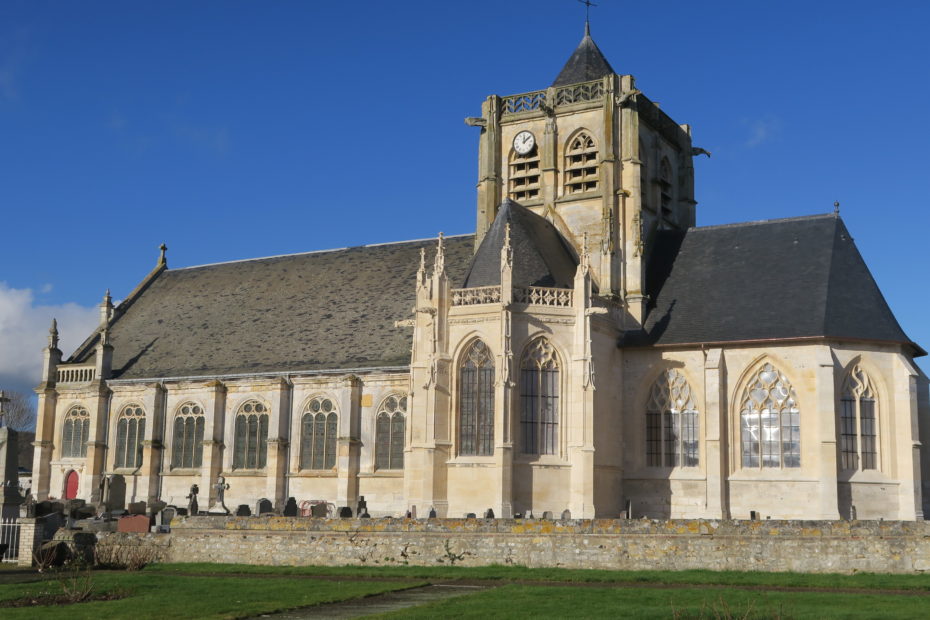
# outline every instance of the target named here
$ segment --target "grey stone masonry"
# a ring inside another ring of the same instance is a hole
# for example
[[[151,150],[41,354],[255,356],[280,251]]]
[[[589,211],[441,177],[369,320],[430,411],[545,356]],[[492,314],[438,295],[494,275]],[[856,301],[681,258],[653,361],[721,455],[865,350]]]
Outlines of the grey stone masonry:
[[[263,564],[268,565],[467,565],[513,564],[526,566],[632,570],[677,570],[692,569],[855,573],[859,572],[906,573],[930,571],[930,523],[893,521],[595,520],[427,519],[344,519],[265,517],[220,517],[174,518],[170,535],[142,535],[135,544],[157,544],[165,561]]]

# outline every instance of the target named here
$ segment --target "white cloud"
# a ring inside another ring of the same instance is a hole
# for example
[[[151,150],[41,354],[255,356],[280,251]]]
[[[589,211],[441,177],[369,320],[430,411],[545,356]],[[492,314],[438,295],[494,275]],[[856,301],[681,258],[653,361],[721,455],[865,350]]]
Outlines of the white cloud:
[[[749,128],[749,136],[744,144],[750,148],[756,147],[777,137],[780,132],[781,126],[780,120],[771,116],[766,118],[743,122]]]
[[[75,303],[67,303],[60,305],[36,305],[33,289],[13,289],[4,282],[0,282],[0,388],[29,391],[39,382],[42,360],[41,350],[47,345],[48,331],[52,317],[57,318],[60,335],[59,347],[66,357],[89,335],[99,322],[99,310],[95,307],[85,307]]]

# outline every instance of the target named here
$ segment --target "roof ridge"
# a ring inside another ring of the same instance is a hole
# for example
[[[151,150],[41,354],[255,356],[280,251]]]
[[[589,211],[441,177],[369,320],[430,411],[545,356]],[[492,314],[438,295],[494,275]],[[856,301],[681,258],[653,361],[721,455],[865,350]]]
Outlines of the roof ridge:
[[[688,232],[695,231],[701,231],[731,228],[738,228],[773,223],[783,223],[795,221],[816,220],[838,217],[833,213],[817,214],[801,216],[796,216],[784,218],[776,218],[733,223],[704,226],[693,226],[688,228]]]
[[[185,270],[190,270],[215,266],[273,259],[343,251],[360,248],[377,247],[392,245],[398,245],[412,243],[419,243],[427,241],[437,241],[439,236],[409,240],[360,245],[292,253],[250,258],[230,260],[176,268],[167,270],[173,272]],[[453,235],[444,235],[443,239],[450,239],[464,237],[474,236],[473,232]]]

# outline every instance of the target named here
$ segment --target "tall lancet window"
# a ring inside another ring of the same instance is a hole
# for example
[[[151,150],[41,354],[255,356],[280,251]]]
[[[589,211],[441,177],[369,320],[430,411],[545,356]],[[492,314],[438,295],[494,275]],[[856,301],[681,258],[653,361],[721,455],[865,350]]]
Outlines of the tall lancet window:
[[[142,465],[142,442],[144,437],[145,423],[144,411],[137,405],[128,405],[122,409],[118,417],[114,468],[136,468]]]
[[[675,368],[663,371],[652,386],[646,409],[646,447],[647,465],[657,467],[695,467],[699,465],[699,415],[690,386],[682,373]]]
[[[581,131],[569,140],[565,148],[565,162],[564,177],[565,193],[570,194],[594,191],[598,188],[598,148],[593,138],[585,131]]]
[[[869,376],[857,364],[845,378],[841,400],[840,415],[840,446],[841,468],[848,471],[877,469],[877,433],[876,394]]]
[[[63,422],[61,458],[75,458],[86,457],[87,449],[86,443],[89,437],[90,416],[86,409],[80,406],[76,406],[68,411]]]
[[[464,356],[460,369],[459,403],[460,407],[460,423],[459,428],[460,448],[459,453],[463,455],[480,456],[493,455],[494,429],[494,361],[489,349],[481,340],[476,340],[470,346]]]
[[[338,431],[338,414],[332,399],[320,396],[312,399],[307,405],[302,417],[301,434],[301,446],[300,469],[322,470],[334,468],[336,463],[336,442]]]
[[[800,412],[796,394],[788,378],[770,363],[765,363],[750,378],[742,393],[740,404],[742,466],[749,468],[789,468],[800,467]]]
[[[233,469],[261,469],[266,466],[267,454],[267,444],[269,421],[268,409],[264,404],[256,400],[249,400],[240,406],[235,419],[235,426],[233,464]]]
[[[382,402],[376,418],[376,441],[375,452],[377,469],[403,469],[404,446],[405,436],[405,416],[407,405],[407,397],[399,395],[390,395]]]
[[[545,338],[539,338],[530,345],[524,354],[521,365],[521,447],[524,454],[554,455],[558,453],[559,393],[560,370],[555,350]]]
[[[186,402],[177,409],[174,420],[172,462],[172,468],[199,468],[202,464],[202,444],[204,436],[205,420],[204,412],[200,406],[192,402]]]

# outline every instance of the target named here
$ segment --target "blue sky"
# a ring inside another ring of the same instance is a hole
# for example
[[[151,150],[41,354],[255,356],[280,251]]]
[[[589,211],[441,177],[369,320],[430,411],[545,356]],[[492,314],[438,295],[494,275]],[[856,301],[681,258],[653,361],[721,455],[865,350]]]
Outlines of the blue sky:
[[[49,316],[59,315],[65,348],[76,346],[96,320],[96,305],[107,287],[119,300],[154,266],[160,242],[169,244],[169,265],[178,266],[474,231],[477,130],[464,125],[463,117],[478,115],[483,97],[546,88],[583,35],[584,8],[573,0],[533,0],[450,2],[55,2],[4,0],[0,8],[0,386],[28,387],[33,383]],[[929,349],[927,255],[930,85],[930,2],[634,2],[603,0],[592,11],[592,34],[616,71],[636,75],[638,87],[679,122],[692,124],[695,144],[714,153],[696,160],[698,223],[704,225],[831,212],[834,200],[897,317],[910,337]]]

